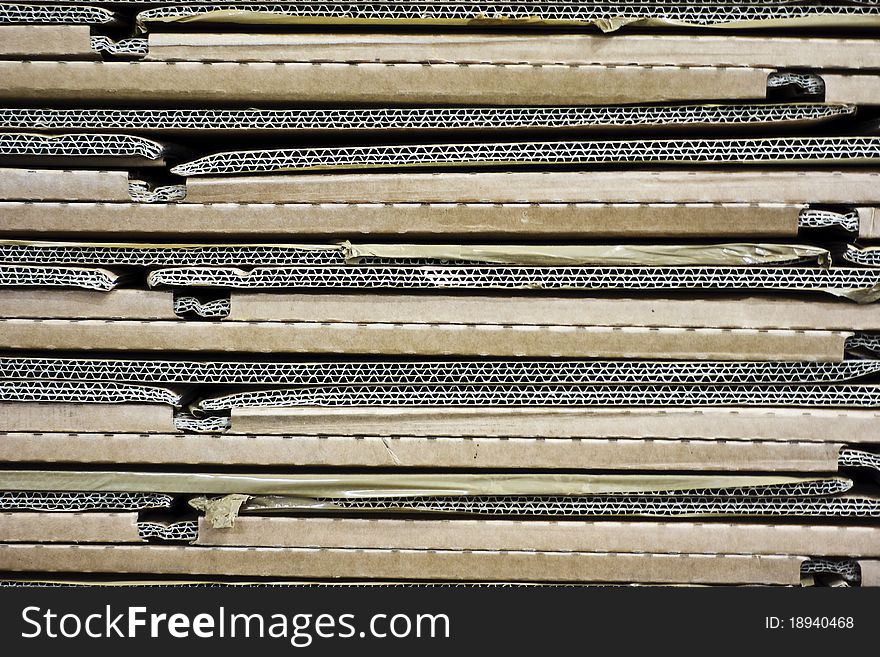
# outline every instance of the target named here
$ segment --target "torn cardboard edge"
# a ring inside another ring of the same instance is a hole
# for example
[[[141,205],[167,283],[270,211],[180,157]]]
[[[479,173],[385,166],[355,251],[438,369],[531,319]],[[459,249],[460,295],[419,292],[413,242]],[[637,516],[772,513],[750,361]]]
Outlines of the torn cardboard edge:
[[[0,379],[116,382],[142,384],[205,384],[231,386],[391,386],[573,384],[685,384],[696,385],[830,383],[871,379],[880,373],[880,358],[854,358],[835,363],[754,361],[738,362],[710,361],[552,360],[405,360],[389,358],[369,360],[305,359],[245,360],[240,356],[230,359],[180,359],[164,354],[159,358],[117,358],[55,357],[49,354],[3,355],[0,359]]]
[[[0,262],[8,264],[111,266],[254,266],[370,264],[419,264],[436,262],[532,265],[654,266],[719,265],[753,266],[773,264],[808,263],[831,266],[831,252],[824,248],[802,244],[764,243],[669,244],[549,245],[506,244],[499,245],[461,244],[363,244],[346,241],[334,244],[298,244],[246,243],[232,244],[180,243],[176,244],[15,240],[0,240]]]
[[[130,134],[96,133],[75,133],[50,135],[27,132],[0,132],[0,158],[4,163],[19,166],[57,165],[72,164],[76,166],[101,166],[122,167],[165,166],[169,147],[151,139]]]
[[[320,323],[157,321],[0,319],[0,347],[9,350],[123,351],[232,352],[267,353],[450,356],[625,359],[838,362],[844,360],[851,332],[734,329],[615,327],[453,325]],[[871,340],[863,341],[868,348],[876,348]]]
[[[842,446],[839,442],[732,440],[656,440],[564,438],[422,437],[397,436],[383,437],[281,435],[250,435],[47,433],[37,434],[18,431],[1,435],[0,460],[9,463],[179,464],[204,465],[379,467],[410,468],[536,468],[578,470],[619,470],[753,472],[838,472]],[[856,454],[846,464],[863,462]]]
[[[208,546],[382,549],[529,550],[563,552],[600,552],[801,555],[814,554],[832,557],[880,557],[880,527],[863,526],[711,522],[594,521],[572,520],[560,521],[392,519],[240,516],[232,527],[214,528],[204,517],[200,519],[196,545]]]
[[[394,266],[372,265],[353,267],[328,265],[323,267],[307,267],[303,266],[238,268],[224,267],[175,267],[152,270],[147,276],[148,287],[305,290],[312,289],[374,289],[549,290],[655,291],[704,289],[819,292],[861,303],[870,303],[880,298],[880,272],[874,269],[837,267],[832,269],[799,266],[754,268],[714,266],[678,267],[578,267],[485,266],[399,265]]]
[[[587,130],[661,128],[695,128],[709,126],[732,128],[756,125],[810,125],[856,115],[855,105],[804,102],[727,105],[522,107],[477,107],[288,109],[83,109],[0,108],[0,130],[31,130],[38,126],[41,130],[158,133],[244,132],[248,134],[268,132],[274,133],[343,131],[360,132],[412,131],[559,130]]]
[[[673,583],[735,583],[800,585],[802,557],[713,555],[669,555],[537,552],[377,550],[282,548],[227,548],[148,546],[78,546],[17,544],[0,546],[0,570],[15,572],[62,572],[148,573],[172,575],[197,574],[201,575],[335,579],[354,578],[399,580],[572,581]]]
[[[819,70],[826,69],[845,70],[876,69],[880,63],[875,54],[880,47],[875,40],[845,38],[800,38],[788,36],[763,37],[704,34],[687,36],[671,34],[625,34],[611,38],[589,34],[559,34],[486,32],[450,33],[440,35],[415,32],[377,33],[244,33],[213,33],[203,30],[152,33],[148,35],[147,60],[158,61],[384,62],[537,64],[600,65],[756,66]]]
[[[544,106],[717,101],[734,102],[766,99],[772,69],[727,67],[674,67],[533,65],[527,64],[299,63],[99,62],[0,61],[0,76],[6,83],[0,91],[0,101],[52,103],[71,102],[142,104],[177,103],[317,103],[535,105]],[[838,91],[834,102],[847,103],[845,86]]]
[[[841,436],[854,443],[880,443],[879,412],[864,409],[730,408],[639,408],[619,409],[597,408],[526,408],[504,409],[354,408],[236,409],[227,434],[249,435],[281,435],[387,437],[400,436],[423,437],[441,436],[481,438],[485,437],[667,439],[762,440],[824,442],[839,440]],[[24,430],[21,424],[6,431]],[[208,433],[219,433],[223,429],[213,429]]]
[[[867,165],[880,160],[880,137],[766,137],[750,139],[705,139],[513,142],[356,146],[220,152],[172,167],[171,172],[180,176],[220,176],[240,174],[268,174],[279,172],[359,170],[372,171],[387,169],[510,167],[530,166],[648,164],[709,165],[740,164],[846,164]]]
[[[289,239],[291,230],[304,238],[325,239],[426,238],[445,241],[460,235],[468,239],[651,239],[796,239],[800,228],[826,227],[861,232],[864,239],[873,231],[880,235],[880,220],[873,222],[873,208],[866,208],[862,215],[806,208],[798,204],[700,203],[678,204],[522,203],[409,202],[405,203],[227,203],[35,202],[0,202],[0,235],[19,237],[24,234],[55,239],[100,233],[111,239],[126,237],[150,241],[160,237],[176,239],[192,236],[228,240],[233,237],[249,240]],[[24,195],[20,190],[9,194]]]

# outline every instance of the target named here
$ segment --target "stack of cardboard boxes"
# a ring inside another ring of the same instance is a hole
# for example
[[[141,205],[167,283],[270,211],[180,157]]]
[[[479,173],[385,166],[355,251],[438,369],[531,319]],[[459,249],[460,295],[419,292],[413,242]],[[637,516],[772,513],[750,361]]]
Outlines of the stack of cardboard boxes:
[[[880,5],[873,2],[409,2],[40,2],[0,4],[0,574],[4,582],[297,582],[312,581],[831,585],[880,585],[880,250],[870,244],[880,237]]]

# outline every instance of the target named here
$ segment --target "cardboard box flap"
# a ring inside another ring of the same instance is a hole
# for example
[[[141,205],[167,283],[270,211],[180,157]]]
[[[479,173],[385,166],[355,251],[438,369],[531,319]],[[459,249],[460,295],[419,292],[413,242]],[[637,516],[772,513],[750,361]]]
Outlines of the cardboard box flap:
[[[232,291],[228,321],[325,322],[519,325],[685,327],[879,331],[880,327],[880,306],[873,304],[850,304],[831,299],[802,299],[740,296],[730,292],[723,297],[659,297],[655,295],[599,297],[527,296],[505,296],[501,294],[433,294],[428,298],[415,294],[338,291],[334,293],[260,292]]]
[[[78,4],[73,5],[17,4],[3,2],[0,6],[0,18],[4,24],[13,25],[98,25],[107,26],[117,22],[117,15],[108,9]]]
[[[81,513],[42,513],[20,512],[0,512],[0,543],[139,543],[147,540],[139,534],[138,513],[111,513],[103,512]]]
[[[169,575],[195,574],[228,577],[272,577],[343,580],[347,579],[489,581],[605,582],[751,584],[800,585],[802,557],[727,555],[664,555],[611,553],[512,551],[508,552],[486,551],[353,550],[345,549],[265,548],[150,546],[47,545],[16,544],[0,546],[0,568],[4,571],[33,572],[147,573]]]
[[[444,496],[507,496],[540,495],[570,496],[616,494],[648,495],[674,491],[700,496],[755,494],[794,496],[830,495],[846,491],[853,485],[846,477],[758,475],[598,474],[546,474],[540,473],[480,474],[298,474],[177,472],[36,470],[4,470],[2,488],[8,491],[75,491],[90,492],[113,491],[221,495],[274,495],[310,498],[410,498]]]
[[[867,205],[880,202],[880,174],[868,171],[787,171],[775,170],[753,171],[691,171],[501,172],[381,173],[323,174],[319,176],[262,175],[235,177],[196,177],[187,181],[185,203],[626,203],[771,203]]]
[[[872,384],[817,385],[813,384],[772,386],[764,385],[721,384],[712,386],[674,385],[654,385],[638,386],[609,384],[583,385],[533,384],[529,385],[456,385],[332,386],[251,390],[200,399],[191,406],[194,413],[253,408],[282,408],[312,406],[324,407],[377,406],[381,407],[514,406],[695,406],[763,406],[880,408],[880,386]]]
[[[293,203],[281,204],[257,203],[33,203],[0,201],[0,235],[19,237],[24,234],[58,240],[61,235],[75,239],[100,233],[111,239],[194,239],[289,240],[291,230],[301,237],[318,240],[337,239],[418,238],[448,241],[456,238],[521,240],[526,239],[715,239],[741,240],[797,238],[798,227],[829,226],[859,231],[859,217],[838,212],[810,210],[801,205],[732,203],[716,204],[656,204],[544,203]]]
[[[26,265],[0,265],[0,290],[5,287],[53,287],[78,288],[106,292],[112,290],[121,282],[122,276],[112,271],[104,269],[77,267],[61,267]]]
[[[838,362],[844,359],[851,332],[734,329],[615,327],[453,325],[274,322],[131,321],[0,319],[0,348],[26,350],[175,351],[375,355],[564,358]],[[869,340],[865,345],[873,350],[876,346]]]
[[[12,288],[0,288],[0,316],[7,318],[50,318],[55,319],[70,318],[160,320],[173,320],[177,318],[174,309],[173,293],[166,291],[155,291],[135,289],[116,289],[111,292],[68,289]],[[178,296],[179,305],[192,296]]]
[[[831,264],[831,254],[827,249],[803,244],[755,243],[692,244],[528,245],[523,244],[481,245],[441,244],[361,244],[346,242],[335,244],[176,244],[89,242],[53,242],[0,239],[0,262],[19,264],[55,264],[148,266],[197,265],[219,266],[360,264],[365,263],[407,264],[437,261],[532,265],[631,265],[739,265],[743,266],[812,261],[818,264]]]
[[[577,5],[531,2],[514,4],[469,6],[460,4],[429,2],[405,3],[385,2],[341,7],[333,3],[311,2],[277,4],[266,6],[214,4],[170,4],[137,13],[138,24],[163,23],[218,23],[255,25],[316,24],[384,24],[400,26],[417,25],[521,25],[536,26],[591,25],[605,32],[613,32],[624,26],[643,27],[685,27],[742,29],[811,27],[816,28],[870,28],[878,24],[877,14],[870,5],[843,3],[824,5],[792,3],[712,3],[668,5],[622,3]]]
[[[106,382],[52,381],[17,380],[0,380],[0,402],[43,402],[80,404],[93,403],[97,404],[120,403],[153,403],[181,407],[183,397],[180,393],[168,388],[124,383]]]
[[[79,166],[92,166],[104,164],[112,166],[164,166],[168,147],[156,141],[144,137],[126,134],[78,133],[52,135],[18,132],[0,132],[0,161],[21,166],[32,166],[42,164],[55,165],[69,163]]]
[[[171,507],[174,499],[171,495],[160,493],[142,493],[119,491],[95,492],[21,491],[0,491],[0,511],[11,511],[18,513],[31,511],[36,512],[66,512],[75,513],[89,511],[137,511],[151,509],[166,509]]]
[[[439,266],[381,266],[343,267],[330,265],[325,267],[255,267],[251,269],[182,267],[158,269],[148,273],[147,282],[150,287],[193,287],[247,289],[413,289],[512,290],[692,290],[696,289],[759,290],[784,290],[820,292],[862,303],[870,303],[880,298],[880,271],[865,268],[775,267],[553,267],[472,266],[466,267]]]
[[[777,37],[772,38],[702,34],[697,36],[646,34],[619,35],[612,38],[587,34],[506,33],[478,32],[443,34],[409,33],[219,33],[174,31],[149,35],[148,59],[160,61],[414,62],[567,64],[717,66],[791,67],[801,69],[855,69],[880,67],[880,43],[865,39],[837,39]]]
[[[19,104],[69,102],[143,106],[180,103],[195,104],[339,103],[423,105],[427,104],[534,105],[540,106],[718,101],[752,101],[766,98],[771,68],[699,67],[580,66],[515,64],[319,63],[80,62],[0,61],[0,77],[5,83],[0,90],[0,100]]]
[[[36,126],[53,131],[118,131],[144,133],[192,133],[199,135],[205,132],[282,133],[343,131],[348,132],[474,131],[499,130],[536,130],[695,129],[709,126],[728,129],[741,127],[809,125],[842,119],[856,114],[855,105],[802,102],[729,105],[615,106],[513,107],[347,108],[326,109],[312,108],[286,109],[90,109],[0,108],[0,128],[7,130],[31,130]]]
[[[142,464],[223,466],[227,465],[283,467],[287,466],[499,469],[504,468],[570,470],[768,472],[837,472],[840,443],[831,442],[723,440],[638,440],[624,439],[417,437],[309,436],[162,434],[33,434],[16,432],[3,435],[0,441],[0,456],[7,463],[40,463]]]
[[[319,386],[346,385],[368,386],[435,385],[611,384],[775,384],[836,382],[856,380],[880,374],[880,359],[849,359],[835,363],[795,362],[770,362],[582,360],[397,360],[295,360],[279,358],[271,361],[261,359],[243,360],[240,355],[231,359],[190,360],[174,358],[168,353],[154,359],[132,358],[121,359],[56,357],[45,355],[0,356],[0,378],[11,379],[179,384]]]
[[[853,443],[880,443],[880,413],[872,409],[713,407],[633,407],[622,409],[595,407],[568,408],[564,407],[455,408],[399,407],[348,408],[303,407],[299,408],[234,409],[229,433],[241,435],[378,436],[410,436],[572,438],[763,440],[827,442],[844,438]]]
[[[0,25],[0,59],[97,59],[99,54],[92,48],[91,37],[91,28],[87,25],[29,25],[14,24],[10,25]],[[9,5],[0,5],[0,13],[7,9]],[[43,7],[43,9],[58,9],[58,7]]]
[[[382,519],[240,516],[233,527],[216,529],[201,518],[196,545],[215,546],[409,549],[511,550],[609,552],[768,554],[793,555],[812,554],[847,557],[880,556],[880,527],[794,524],[623,521],[486,520]]]
[[[763,164],[768,163],[813,164],[871,164],[880,160],[880,137],[787,137],[748,139],[699,139],[616,141],[576,141],[394,145],[282,149],[222,152],[210,155],[172,167],[171,172],[181,176],[213,176],[248,173],[264,174],[282,171],[333,171],[363,169],[372,171],[387,168],[464,168],[551,165],[670,164]]]

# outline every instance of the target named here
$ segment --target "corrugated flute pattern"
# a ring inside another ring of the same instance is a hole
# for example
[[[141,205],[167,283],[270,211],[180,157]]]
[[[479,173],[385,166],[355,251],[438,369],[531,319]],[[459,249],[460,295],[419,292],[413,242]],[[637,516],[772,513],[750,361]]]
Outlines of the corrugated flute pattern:
[[[818,2],[607,0],[600,2],[100,2],[0,4],[0,584],[216,582],[505,584],[868,585],[880,548],[880,206],[880,3]]]

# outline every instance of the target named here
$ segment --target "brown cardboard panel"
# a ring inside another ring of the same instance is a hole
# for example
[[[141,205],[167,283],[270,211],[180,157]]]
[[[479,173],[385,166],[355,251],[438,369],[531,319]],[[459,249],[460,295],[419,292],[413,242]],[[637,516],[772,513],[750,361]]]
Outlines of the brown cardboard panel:
[[[337,549],[138,546],[48,545],[0,545],[0,571],[183,574],[324,579],[356,578],[398,580],[611,582],[798,585],[802,557],[775,556],[601,553],[576,552]]]
[[[248,322],[50,320],[0,319],[0,349],[53,349],[66,350],[151,351],[156,350],[275,353],[442,355],[684,359],[689,360],[788,360],[833,362],[842,360],[848,332],[733,329],[682,329],[678,328],[460,325]]]
[[[125,512],[109,513],[100,512],[80,513],[52,513],[13,512],[0,514],[0,542],[5,543],[137,543],[145,541],[139,536],[137,525],[138,514]]]
[[[55,432],[109,432],[132,433],[157,433],[175,431],[173,420],[173,409],[157,404],[96,404],[17,402],[1,402],[0,407],[0,431]]]
[[[147,238],[199,235],[228,238],[233,236],[290,238],[292,232],[299,236],[352,238],[358,235],[424,237],[456,235],[490,237],[575,239],[677,237],[734,238],[776,238],[797,236],[799,212],[806,206],[793,204],[705,203],[679,204],[525,203],[288,203],[284,204],[258,203],[175,203],[46,203],[0,202],[0,235],[45,234],[58,235],[106,234],[115,238],[125,236]]]
[[[875,207],[862,207],[857,209],[859,220],[859,237],[863,239],[876,239],[880,238],[880,211]]]
[[[105,292],[85,290],[68,290],[22,288],[18,289],[0,289],[0,318],[45,318],[142,319],[171,320],[176,319],[173,309],[173,295],[169,292],[146,290],[122,289]]]
[[[865,526],[742,524],[727,522],[669,522],[501,520],[423,520],[239,516],[231,528],[215,529],[201,517],[196,544],[208,546],[405,549],[502,550],[529,550],[563,552],[601,552],[811,555],[852,557],[880,556],[880,527]]]
[[[0,62],[0,100],[33,101],[78,101],[150,104],[166,102],[231,103],[309,102],[513,104],[531,105],[641,103],[723,99],[732,100],[765,98],[769,69],[752,68],[531,65],[376,63],[217,63],[180,62]]]
[[[232,292],[229,321],[267,321],[446,324],[616,326],[744,328],[749,329],[806,329],[871,331],[880,330],[880,305],[859,305],[830,300],[811,300],[761,297],[673,298],[593,298],[474,295],[462,296],[432,295],[428,301],[425,296],[401,294],[326,294],[244,293]]]
[[[0,201],[130,201],[128,174],[123,171],[49,170],[0,168]]]
[[[745,472],[836,472],[840,443],[755,441],[585,439],[461,437],[382,437],[289,435],[107,434],[15,433],[0,435],[0,461],[24,463],[148,463],[153,464],[384,467],[511,468],[683,471],[707,470]]]
[[[91,33],[89,25],[0,25],[0,59],[98,59],[98,55],[91,47],[90,37]]]
[[[395,407],[373,408],[254,408],[233,410],[231,433],[242,434],[394,436],[440,436],[570,438],[685,439],[816,441],[880,442],[880,412],[873,410],[827,410],[823,409],[694,407],[690,408],[541,408],[537,407],[479,408],[417,408]]]
[[[861,571],[861,586],[866,587],[876,587],[880,586],[880,560],[873,559],[875,560],[860,560],[858,561]]]
[[[702,35],[695,36],[663,35],[505,34],[501,33],[437,34],[416,33],[256,34],[238,33],[170,32],[149,35],[149,60],[163,61],[338,62],[418,62],[567,64],[713,66],[825,68],[838,69],[880,68],[880,42],[870,39],[765,37]]]
[[[822,74],[822,78],[825,83],[825,100],[830,103],[837,102],[852,103],[862,105],[875,105],[880,104],[880,75],[856,74]]]
[[[612,171],[573,172],[390,173],[252,176],[236,177],[196,177],[187,181],[186,203],[581,203],[788,203],[869,204],[880,203],[880,173],[867,171],[784,171],[779,169],[762,171]]]

